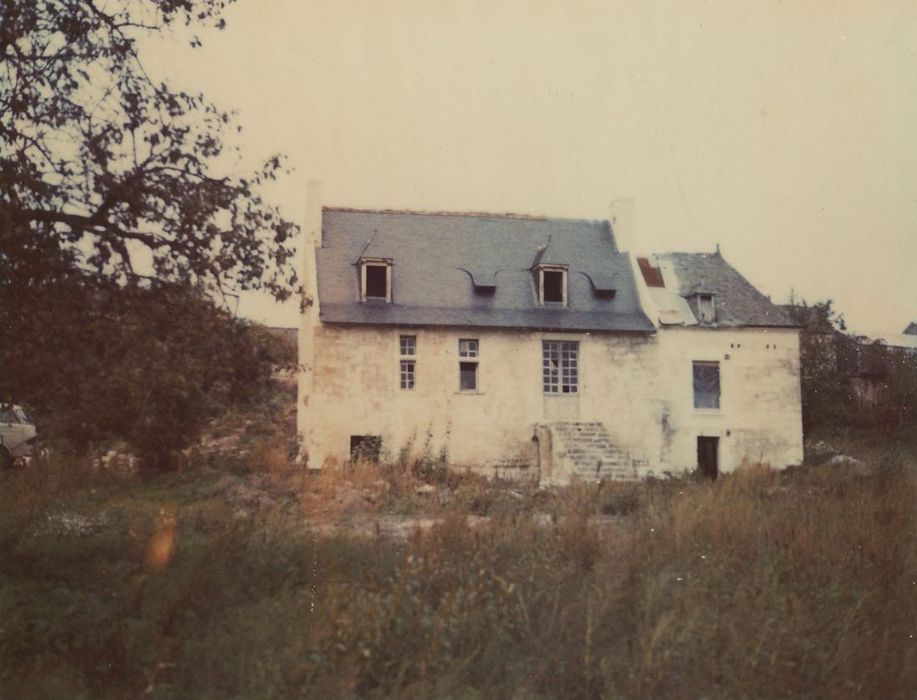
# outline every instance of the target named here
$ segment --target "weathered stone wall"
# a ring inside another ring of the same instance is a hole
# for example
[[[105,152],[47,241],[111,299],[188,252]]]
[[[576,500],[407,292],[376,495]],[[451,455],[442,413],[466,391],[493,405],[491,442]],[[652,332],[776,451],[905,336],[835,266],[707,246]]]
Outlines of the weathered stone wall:
[[[615,438],[647,454],[645,443],[655,404],[645,386],[652,382],[656,344],[651,336],[623,336],[505,331],[475,331],[349,327],[319,325],[315,332],[314,390],[309,405],[313,419],[308,446],[310,466],[320,467],[327,458],[348,459],[350,435],[381,435],[387,457],[394,457],[409,444],[417,451],[427,446],[433,454],[445,446],[452,464],[480,467],[491,473],[506,463],[535,461],[534,424],[546,422],[545,415],[558,418],[569,415],[578,420],[602,420]],[[580,341],[580,395],[548,396],[542,393],[542,338]],[[459,391],[459,338],[479,339],[478,393]],[[399,389],[399,338],[401,334],[417,335],[416,386],[412,391]]]
[[[313,334],[315,355],[306,443],[310,467],[322,467],[327,460],[348,460],[351,435],[381,435],[385,457],[393,458],[409,446],[416,454],[426,448],[434,455],[445,447],[452,465],[468,465],[489,474],[504,472],[507,465],[536,462],[533,426],[557,420],[599,421],[642,476],[696,468],[698,435],[720,437],[719,471],[732,471],[746,461],[760,461],[779,466],[801,462],[802,448],[797,331],[665,328],[651,335],[569,334],[516,331],[347,327],[318,324]],[[550,396],[542,393],[541,344],[542,339],[579,340],[579,395]],[[693,409],[692,361],[719,361],[721,378],[720,410]],[[479,339],[478,393],[459,392],[459,338]],[[399,337],[402,333],[417,336],[416,387],[410,391],[399,387]]]

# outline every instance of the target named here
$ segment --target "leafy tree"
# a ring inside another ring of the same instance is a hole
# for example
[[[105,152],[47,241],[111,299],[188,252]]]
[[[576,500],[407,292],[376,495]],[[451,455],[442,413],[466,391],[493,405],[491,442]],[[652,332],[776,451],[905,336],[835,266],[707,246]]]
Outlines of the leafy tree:
[[[239,327],[201,297],[218,295],[225,289],[265,289],[281,300],[297,289],[291,261],[297,228],[259,194],[263,186],[284,171],[278,155],[247,176],[229,173],[230,161],[239,152],[229,139],[237,130],[230,115],[198,94],[176,90],[149,77],[141,61],[137,42],[175,26],[223,27],[222,11],[230,0],[0,0],[0,368],[0,398],[39,396],[44,407],[84,414],[87,436],[100,427],[143,443],[133,426],[98,420],[99,404],[87,412],[89,386],[79,376],[96,377],[109,366],[107,389],[120,382],[141,387],[146,369],[156,364],[158,376],[178,391],[182,382],[210,382],[193,363],[202,360],[185,341],[191,338],[211,350],[211,362],[241,363],[218,348],[247,353],[234,339]],[[126,348],[129,344],[156,351],[144,359]],[[194,324],[213,333],[213,341],[190,332]],[[110,392],[107,400],[124,402],[125,396]]]
[[[855,342],[844,334],[846,324],[843,316],[834,310],[832,299],[809,305],[804,301],[785,307],[791,319],[803,328],[800,339],[801,387],[804,431],[808,434],[821,429],[829,429],[848,422],[849,415],[855,408],[851,384],[853,365],[850,360]]]
[[[35,359],[20,358],[16,365],[20,372],[7,377],[6,386],[19,395],[28,396],[30,407],[37,407],[43,435],[80,452],[109,439],[125,440],[142,458],[146,468],[172,467],[175,454],[192,443],[209,420],[229,407],[261,398],[268,385],[273,358],[263,348],[258,329],[230,316],[194,289],[172,284],[156,283],[148,287],[127,288],[71,285],[41,287],[43,309],[37,317],[10,316],[15,329],[27,333],[19,324],[35,323],[55,329],[54,316],[80,321],[64,333],[32,334],[38,345],[27,349]]]
[[[232,128],[231,116],[205,100],[202,95],[173,90],[147,76],[137,50],[138,39],[179,22],[211,22],[223,26],[219,15],[225,0],[2,0],[0,35],[0,138],[4,145],[0,174],[3,196],[0,211],[3,230],[17,234],[4,247],[5,256],[18,255],[36,248],[87,271],[129,284],[139,278],[134,259],[148,254],[157,279],[230,283],[241,288],[264,287],[282,299],[290,294],[295,277],[289,265],[296,228],[258,195],[259,188],[282,170],[280,157],[271,157],[260,170],[245,177],[214,173],[227,147],[225,133]]]
[[[859,338],[847,334],[845,319],[834,309],[831,299],[810,305],[804,302],[790,305],[787,310],[793,320],[801,326],[800,348],[802,404],[804,428],[807,433],[829,431],[845,428],[881,428],[888,431],[903,433],[912,429],[917,419],[917,354],[904,350],[888,347],[878,342],[867,344]]]

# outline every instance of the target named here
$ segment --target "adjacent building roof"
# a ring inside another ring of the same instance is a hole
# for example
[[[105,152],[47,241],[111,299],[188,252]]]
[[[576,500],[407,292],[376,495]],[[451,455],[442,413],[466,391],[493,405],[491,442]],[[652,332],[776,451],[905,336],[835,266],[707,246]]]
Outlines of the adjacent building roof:
[[[862,343],[870,344],[873,343],[880,343],[889,347],[903,349],[910,351],[917,351],[917,335],[907,333],[899,334],[893,333],[868,332],[857,335],[857,339]]]
[[[665,305],[672,308],[660,308],[660,321],[664,324],[694,325],[722,327],[797,327],[787,314],[760,292],[718,253],[665,253],[654,256],[657,267],[648,262],[640,265],[644,276],[650,271],[652,282],[658,287],[660,273],[664,280],[663,286],[668,293],[670,303],[676,292],[681,299]],[[697,317],[697,295],[712,294],[715,310],[715,318],[713,322],[700,321]],[[661,290],[652,289],[657,306],[664,295]]]
[[[328,323],[519,328],[566,331],[651,332],[655,328],[640,308],[629,256],[618,251],[608,222],[482,214],[453,214],[356,210],[327,208],[323,209],[323,240],[317,255],[320,318]],[[360,301],[360,261],[368,257],[392,261],[392,303]],[[566,266],[568,283],[567,308],[538,306],[537,266],[548,264]]]

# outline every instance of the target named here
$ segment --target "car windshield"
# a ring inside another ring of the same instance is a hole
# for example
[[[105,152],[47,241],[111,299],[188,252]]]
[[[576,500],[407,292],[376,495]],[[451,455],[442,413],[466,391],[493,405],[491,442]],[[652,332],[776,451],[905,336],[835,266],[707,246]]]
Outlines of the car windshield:
[[[28,415],[21,407],[16,407],[15,412],[21,422],[30,424],[33,422]]]

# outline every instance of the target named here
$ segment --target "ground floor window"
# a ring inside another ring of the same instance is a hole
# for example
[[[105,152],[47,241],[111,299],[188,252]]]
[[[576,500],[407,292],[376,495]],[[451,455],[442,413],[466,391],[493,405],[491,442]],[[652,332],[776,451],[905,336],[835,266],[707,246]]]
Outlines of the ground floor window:
[[[350,452],[352,461],[363,461],[378,462],[380,458],[382,441],[381,436],[373,435],[352,435],[350,438]]]
[[[401,389],[414,389],[415,385],[415,374],[416,364],[414,360],[400,360],[400,385]]]
[[[578,392],[578,342],[572,341],[543,341],[543,391],[547,394],[574,394]]]
[[[460,391],[477,391],[477,372],[478,364],[475,362],[460,362]]]

